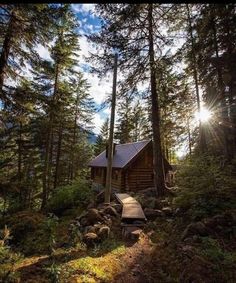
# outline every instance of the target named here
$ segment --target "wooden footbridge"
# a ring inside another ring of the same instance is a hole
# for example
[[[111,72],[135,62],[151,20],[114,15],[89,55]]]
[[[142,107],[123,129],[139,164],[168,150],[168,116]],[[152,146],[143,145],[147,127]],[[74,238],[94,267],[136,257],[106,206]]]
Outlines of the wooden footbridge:
[[[122,204],[123,208],[122,213],[122,218],[123,220],[127,219],[134,220],[145,220],[146,222],[146,218],[145,216],[142,208],[139,202],[132,197],[128,194],[124,193],[116,193],[115,195],[118,201]]]

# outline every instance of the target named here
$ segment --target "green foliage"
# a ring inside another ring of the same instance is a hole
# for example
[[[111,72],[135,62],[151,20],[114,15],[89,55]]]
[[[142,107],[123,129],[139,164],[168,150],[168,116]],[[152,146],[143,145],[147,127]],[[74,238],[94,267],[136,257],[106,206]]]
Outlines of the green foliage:
[[[60,282],[60,278],[61,270],[60,266],[56,265],[54,261],[53,262],[49,268],[46,268],[46,270],[49,274],[49,279],[51,283],[58,283]]]
[[[50,255],[52,255],[54,253],[56,245],[56,234],[55,236],[57,226],[58,224],[58,218],[53,214],[49,214],[47,220],[43,223],[43,227],[45,232],[48,236],[48,246]]]
[[[69,241],[72,246],[75,247],[80,240],[81,243],[82,239],[82,235],[78,228],[78,226],[72,223],[70,224],[69,237]]]
[[[236,255],[235,253],[231,253],[227,251],[224,251],[220,246],[217,240],[213,239],[209,237],[202,237],[202,243],[201,248],[203,249],[199,252],[204,256],[205,256],[212,261],[219,264],[223,264],[224,262],[229,263],[231,262],[232,264],[236,262]]]
[[[227,167],[221,165],[221,159],[211,156],[205,155],[198,157],[194,157],[188,164],[183,166],[179,171],[176,178],[178,187],[178,195],[174,200],[175,205],[187,211],[192,218],[201,218],[214,215],[223,212],[227,209],[232,209],[236,208],[235,193],[236,179],[230,174],[231,168]]]
[[[98,155],[106,149],[106,144],[108,143],[109,131],[109,119],[107,118],[104,122],[101,127],[100,133],[97,137],[95,146],[94,147],[94,152],[96,156]]]
[[[15,253],[11,251],[9,246],[7,245],[8,241],[12,238],[10,235],[10,230],[9,230],[6,225],[5,228],[1,231],[0,250],[0,282],[13,282],[17,278],[17,274],[14,270],[14,266],[16,262],[20,259],[20,254]]]
[[[94,257],[102,256],[104,254],[111,253],[109,254],[118,255],[122,255],[125,251],[125,247],[123,242],[115,238],[109,238],[107,239],[106,239],[99,244],[95,245],[95,247],[90,251],[89,255],[93,256]]]
[[[209,237],[205,237],[201,238],[201,245],[198,249],[198,253],[206,259],[215,264],[213,268],[215,273],[216,278],[223,277],[225,281],[223,282],[231,282],[233,276],[236,262],[236,253],[234,252],[230,252],[222,248],[217,240]]]
[[[44,221],[45,217],[43,214],[38,213],[30,211],[21,211],[11,216],[6,218],[5,221],[10,228],[12,232],[13,240],[10,242],[14,243],[18,243],[25,238],[27,234],[32,233],[33,233],[39,228],[40,224]]]
[[[47,209],[52,212],[58,214],[62,213],[65,209],[71,208],[77,206],[82,207],[86,205],[90,201],[93,196],[93,195],[89,181],[84,180],[80,179],[82,180],[78,180],[74,181],[71,185],[64,186],[57,189],[53,192],[53,194],[49,200],[48,204]]]

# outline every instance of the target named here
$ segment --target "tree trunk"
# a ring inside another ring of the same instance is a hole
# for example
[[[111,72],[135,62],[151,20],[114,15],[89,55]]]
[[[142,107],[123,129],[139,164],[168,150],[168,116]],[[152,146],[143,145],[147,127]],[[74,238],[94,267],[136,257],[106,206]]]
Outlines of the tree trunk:
[[[218,63],[216,66],[218,79],[217,82],[219,91],[220,109],[221,122],[222,122],[220,126],[221,126],[223,133],[223,153],[229,161],[230,157],[230,151],[228,137],[228,130],[227,126],[229,122],[228,119],[228,109],[225,98],[224,91],[224,85],[222,72],[221,68]],[[214,39],[214,43],[216,59],[219,60],[219,50],[217,38],[217,33],[215,24],[215,20],[213,17],[212,22],[212,26]]]
[[[63,133],[62,125],[60,124],[59,132],[58,137],[58,144],[57,148],[56,163],[55,173],[54,184],[54,190],[57,187],[58,183],[59,171],[59,167],[61,152],[62,139]]]
[[[48,132],[46,140],[45,151],[44,167],[43,174],[43,188],[42,199],[41,210],[45,208],[47,201],[49,193],[49,185],[48,181],[50,178],[49,174],[51,173],[49,170],[50,152],[54,151],[53,150],[53,134],[52,136],[53,130],[53,122],[54,120],[52,108],[53,108],[55,103],[57,92],[58,86],[59,66],[56,62],[55,73],[55,77],[54,90],[52,100],[52,105],[50,105],[49,110],[50,111],[49,115]]]
[[[195,43],[194,39],[193,34],[191,19],[190,10],[188,4],[186,4],[188,19],[189,30],[191,39],[191,51],[193,67],[193,74],[195,85],[196,94],[197,102],[197,108],[199,114],[201,110],[200,101],[199,88],[198,77],[197,66],[195,50]],[[205,132],[200,119],[199,117],[199,141],[200,150],[201,152],[205,152],[207,148],[206,140],[205,136]]]
[[[236,150],[235,148],[236,146],[236,123],[235,125],[236,119],[236,115],[235,117],[236,111],[236,106],[234,102],[234,93],[233,89],[235,84],[235,68],[234,63],[232,63],[232,62],[228,60],[228,69],[229,81],[227,82],[229,89],[228,95],[229,101],[229,120],[230,124],[229,133],[229,139],[230,153],[229,160],[231,161],[234,159]],[[229,24],[229,22],[226,22],[228,42],[227,47],[227,53],[230,59],[232,58],[232,61],[233,61],[233,56],[236,57],[236,53],[234,53],[234,45],[231,39],[232,39],[233,35],[231,35],[231,28]]]
[[[117,73],[117,65],[118,55],[116,52],[115,56],[114,65],[113,85],[112,97],[111,108],[111,116],[110,121],[109,138],[108,155],[107,164],[106,181],[105,196],[105,203],[110,203],[111,185],[112,170],[113,154],[113,145],[114,127],[115,115],[116,95]]]
[[[157,192],[157,196],[163,196],[165,192],[165,178],[163,161],[163,157],[161,145],[160,126],[160,119],[159,100],[157,91],[156,78],[155,60],[154,55],[153,29],[153,4],[149,4],[148,11],[149,35],[149,58],[151,78],[150,77],[151,91],[151,105],[152,105],[151,109],[152,119],[153,141],[153,155],[154,177],[154,182]]]
[[[22,193],[22,186],[21,182],[22,178],[22,124],[20,121],[19,130],[18,149],[18,175],[17,173],[18,177],[18,184],[20,191],[20,201],[21,203],[23,198]]]
[[[69,172],[70,170],[69,174],[70,178],[68,178],[72,181],[74,178],[74,148],[76,143],[76,139],[77,135],[76,136],[77,128],[77,121],[78,111],[79,95],[79,91],[77,94],[75,106],[75,115],[74,119],[73,134],[73,138],[71,148],[71,154],[72,152],[71,158],[71,162]]]
[[[1,99],[4,98],[3,91],[4,82],[5,76],[5,72],[7,65],[10,51],[11,47],[12,40],[15,30],[14,32],[14,28],[16,20],[15,16],[14,9],[13,10],[10,17],[6,34],[2,47],[0,58],[0,97]]]

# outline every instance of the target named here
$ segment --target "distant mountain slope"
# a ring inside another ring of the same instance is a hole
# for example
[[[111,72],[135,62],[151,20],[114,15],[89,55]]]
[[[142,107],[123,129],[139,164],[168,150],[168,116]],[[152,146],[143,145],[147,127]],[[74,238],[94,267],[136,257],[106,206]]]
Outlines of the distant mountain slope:
[[[92,132],[87,132],[88,134],[88,142],[91,144],[95,144],[96,142],[97,136],[94,132],[90,131]]]

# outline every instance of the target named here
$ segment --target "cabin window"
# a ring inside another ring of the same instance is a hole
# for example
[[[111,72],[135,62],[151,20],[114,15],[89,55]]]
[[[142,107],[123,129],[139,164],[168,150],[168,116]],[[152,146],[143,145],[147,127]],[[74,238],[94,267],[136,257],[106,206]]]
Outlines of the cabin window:
[[[113,168],[112,173],[112,179],[117,180],[118,180],[118,174],[119,174],[118,170],[114,170]]]

